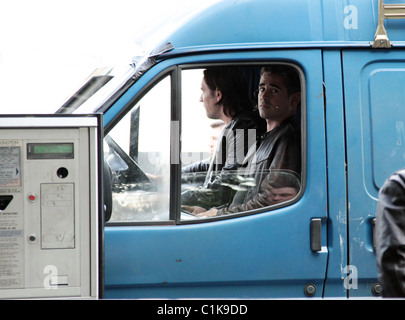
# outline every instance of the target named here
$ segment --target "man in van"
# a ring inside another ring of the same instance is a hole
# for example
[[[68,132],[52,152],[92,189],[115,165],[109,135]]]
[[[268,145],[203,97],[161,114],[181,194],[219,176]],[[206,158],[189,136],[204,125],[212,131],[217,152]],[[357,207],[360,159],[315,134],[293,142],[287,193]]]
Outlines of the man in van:
[[[295,69],[281,64],[262,68],[258,92],[258,106],[260,117],[266,120],[267,131],[261,138],[256,145],[251,147],[243,163],[243,175],[254,177],[254,187],[250,188],[245,191],[236,194],[231,205],[223,207],[216,207],[208,210],[196,207],[186,208],[201,217],[222,215],[260,208],[274,204],[270,197],[265,195],[269,193],[268,187],[272,185],[271,181],[276,172],[291,173],[294,177],[299,177],[301,173],[301,149],[300,128],[297,113],[301,100],[300,79]]]
[[[205,109],[208,118],[221,120],[224,124],[224,128],[218,138],[215,151],[209,159],[186,166],[182,170],[182,174],[198,172],[204,172],[206,177],[204,185],[197,189],[182,192],[182,204],[206,206],[216,206],[228,202],[233,195],[228,188],[224,188],[220,186],[234,176],[233,172],[240,166],[250,146],[256,142],[256,137],[265,131],[265,123],[254,110],[254,105],[249,96],[249,90],[242,69],[238,67],[213,67],[205,70],[201,85],[202,93],[200,99]]]

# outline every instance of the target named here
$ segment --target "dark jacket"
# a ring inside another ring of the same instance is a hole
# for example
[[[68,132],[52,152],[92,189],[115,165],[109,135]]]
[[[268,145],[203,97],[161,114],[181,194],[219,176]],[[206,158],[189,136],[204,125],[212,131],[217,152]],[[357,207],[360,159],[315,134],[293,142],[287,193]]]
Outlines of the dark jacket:
[[[405,297],[405,169],[402,169],[388,178],[382,187],[379,192],[379,201],[377,210],[375,235],[377,267],[378,267],[378,277],[383,289],[383,297]]]
[[[287,170],[293,172],[297,176],[301,176],[301,148],[300,127],[294,116],[286,120],[277,127],[263,135],[256,146],[251,147],[246,157],[243,167],[243,177],[253,177],[254,186],[244,191],[239,191],[235,196],[233,201],[229,207],[218,210],[218,215],[233,213],[260,208],[271,205],[266,194],[267,193],[266,186],[271,184],[268,180],[272,179],[271,172]]]
[[[199,172],[208,171],[211,161],[213,164],[211,170],[213,171],[230,170],[236,170],[242,163],[248,150],[253,143],[256,143],[256,138],[265,132],[266,122],[260,118],[257,112],[253,111],[250,112],[244,112],[234,117],[228,125],[224,129],[218,140],[218,144],[214,155],[208,159],[188,165],[182,169],[182,173]],[[252,131],[248,132],[250,128]]]
[[[233,118],[229,124],[224,129],[218,140],[215,154],[210,159],[195,163],[187,166],[182,169],[182,174],[196,172],[206,172],[206,179],[204,185],[197,189],[193,190],[188,190],[182,193],[182,204],[195,205],[205,207],[211,207],[220,205],[229,200],[230,194],[229,190],[222,188],[223,184],[229,182],[229,176],[236,170],[241,166],[250,147],[256,143],[259,136],[265,132],[266,123],[258,114],[255,110],[247,112],[243,112]]]

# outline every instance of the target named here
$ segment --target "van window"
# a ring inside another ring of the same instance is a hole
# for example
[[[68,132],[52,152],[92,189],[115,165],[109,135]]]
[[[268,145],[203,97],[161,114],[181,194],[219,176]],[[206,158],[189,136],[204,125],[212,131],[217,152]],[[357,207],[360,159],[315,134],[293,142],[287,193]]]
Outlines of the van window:
[[[215,212],[214,217],[228,218],[241,214],[259,213],[272,207],[277,208],[292,202],[300,192],[302,172],[301,126],[304,102],[300,100],[300,84],[303,78],[296,68],[282,64],[242,65],[207,66],[196,68],[179,68],[180,72],[171,75],[158,82],[131,107],[127,113],[113,128],[105,138],[105,156],[112,173],[113,209],[110,222],[124,223],[177,221],[186,222],[198,222],[213,218],[207,212]],[[281,119],[288,100],[292,104],[287,119],[273,128],[270,120],[271,131],[267,132],[268,124],[265,117]],[[180,201],[180,212],[170,212],[171,201]],[[171,110],[176,110],[180,117],[172,119]],[[288,81],[283,78],[292,72],[295,78]],[[265,100],[266,106],[258,105],[260,99]],[[173,100],[174,89],[180,98]],[[179,81],[171,81],[174,76],[179,76]],[[271,76],[262,81],[262,76],[267,74]],[[179,176],[182,184],[174,182]],[[172,170],[175,165],[177,173]],[[180,176],[175,175],[181,170]]]
[[[119,222],[160,221],[169,219],[170,153],[170,77],[166,77],[152,88],[115,126],[104,139],[104,148],[105,158],[111,169],[112,177],[113,209],[110,222]]]
[[[276,64],[264,66],[214,66],[196,70],[183,70],[182,75],[182,91],[189,93],[187,86],[194,82],[196,87],[200,87],[200,92],[192,97],[183,95],[182,106],[182,189],[181,200],[183,212],[182,218],[186,220],[251,213],[269,206],[278,206],[295,198],[301,190],[301,140],[300,121],[301,109],[300,76],[295,69],[286,65]],[[271,131],[267,133],[267,116],[270,120],[285,119],[279,123],[271,120]],[[295,112],[283,108],[292,108],[295,103]],[[292,78],[285,81],[284,77]],[[273,128],[273,122],[278,124]],[[294,93],[298,98],[293,99]]]

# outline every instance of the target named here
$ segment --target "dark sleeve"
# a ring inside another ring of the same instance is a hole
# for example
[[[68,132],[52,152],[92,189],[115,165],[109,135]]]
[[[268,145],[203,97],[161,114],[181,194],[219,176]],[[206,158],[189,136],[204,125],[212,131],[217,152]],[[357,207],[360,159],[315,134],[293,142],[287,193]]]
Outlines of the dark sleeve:
[[[223,208],[219,209],[217,215],[222,215],[241,212],[269,206],[273,204],[272,199],[270,195],[271,193],[269,188],[269,184],[267,180],[267,175],[261,185],[256,195],[252,198],[238,205],[232,205],[227,208]],[[235,197],[241,196],[242,198],[245,192],[240,192],[240,196],[238,192]]]
[[[250,146],[256,143],[256,128],[235,128],[232,130],[228,130],[226,133],[226,137],[227,141],[226,146],[226,159],[224,165],[222,169],[227,170],[235,170],[239,168],[242,164]]]
[[[214,179],[210,182],[209,187],[216,189],[221,187],[225,183],[232,183],[235,176],[232,172],[235,172],[243,163],[246,155],[250,147],[256,144],[258,134],[262,132],[259,128],[259,124],[250,117],[240,117],[228,128],[224,130],[224,134],[222,138],[221,149],[216,159],[217,163],[215,166],[217,173]]]
[[[388,297],[405,297],[405,179],[397,175],[387,180],[379,192],[379,201],[377,210],[376,229],[376,255],[379,280],[383,288],[383,296]]]
[[[199,162],[193,163],[182,168],[182,173],[201,172],[207,172],[210,164],[210,157],[209,159],[203,160]]]
[[[287,134],[277,141],[277,145],[274,149],[271,156],[270,162],[268,167],[269,171],[276,169],[277,170],[290,170],[295,172],[300,175],[301,173],[301,146],[300,135],[296,131],[292,131]]]
[[[290,170],[299,175],[301,174],[301,151],[299,139],[293,135],[287,135],[280,139],[272,157],[272,160],[269,165],[269,171],[274,170]],[[232,205],[228,208],[219,210],[218,215],[234,213],[266,207],[274,204],[271,200],[269,189],[269,184],[267,180],[269,176],[268,174],[264,179],[256,182],[256,183],[260,183],[260,187],[257,192],[251,198],[247,197],[245,198],[243,203],[234,206]]]
[[[251,145],[256,143],[257,137],[263,133],[262,123],[255,119],[251,113],[244,115],[240,115],[235,119],[231,123],[224,131],[221,141],[221,146],[222,150],[219,151],[216,168],[217,171],[226,170],[237,170],[241,165]]]

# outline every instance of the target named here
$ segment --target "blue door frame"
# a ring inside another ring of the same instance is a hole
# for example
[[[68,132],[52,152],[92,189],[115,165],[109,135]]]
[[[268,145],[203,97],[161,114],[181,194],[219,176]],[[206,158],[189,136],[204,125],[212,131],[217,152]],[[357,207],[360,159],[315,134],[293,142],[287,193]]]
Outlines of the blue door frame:
[[[113,112],[118,113],[147,83],[170,67],[189,63],[270,61],[284,61],[295,64],[302,69],[305,80],[304,98],[306,107],[305,116],[305,179],[304,192],[299,200],[290,206],[243,217],[234,217],[226,220],[184,225],[110,226],[105,227],[105,298],[151,298],[212,297],[248,298],[255,297],[304,297],[304,287],[309,283],[317,285],[316,297],[323,296],[329,250],[327,234],[328,215],[325,122],[323,88],[322,51],[315,49],[291,51],[287,50],[255,51],[210,54],[170,59],[158,64],[149,71],[122,97],[105,116],[109,123],[114,117]],[[318,253],[310,250],[310,222],[312,218],[320,218],[322,223],[322,248]],[[330,278],[338,278],[335,274],[329,273]]]

